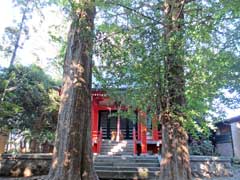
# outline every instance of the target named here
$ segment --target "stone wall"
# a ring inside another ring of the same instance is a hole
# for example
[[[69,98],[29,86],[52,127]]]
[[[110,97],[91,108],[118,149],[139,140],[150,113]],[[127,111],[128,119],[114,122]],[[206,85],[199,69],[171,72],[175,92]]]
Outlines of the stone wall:
[[[221,157],[203,156],[191,156],[191,163],[192,173],[193,177],[197,177],[201,178],[203,177],[207,178],[218,177],[225,177],[232,176],[233,174],[231,168],[231,159],[227,157]]]
[[[0,162],[0,178],[1,176],[14,177],[25,177],[43,175],[49,174],[48,173],[51,162],[51,154],[22,154],[16,155],[4,154],[2,155],[2,159]]]
[[[0,161],[0,176],[16,176],[14,177],[22,176],[26,176],[24,177],[35,175],[33,176],[44,175],[48,173],[51,162],[51,154],[26,154],[18,155],[14,156],[5,154],[2,161]],[[191,156],[191,161],[192,173],[194,177],[206,177],[208,178],[215,177],[232,176],[231,167],[231,159],[222,157],[200,156]]]

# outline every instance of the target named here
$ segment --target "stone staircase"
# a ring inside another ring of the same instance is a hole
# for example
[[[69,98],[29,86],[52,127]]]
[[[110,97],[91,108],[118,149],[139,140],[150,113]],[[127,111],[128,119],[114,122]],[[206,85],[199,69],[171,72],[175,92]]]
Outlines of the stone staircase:
[[[133,155],[133,141],[131,140],[123,140],[118,142],[109,140],[107,140],[106,139],[102,141],[101,151],[101,155],[112,155],[116,156],[127,155]]]
[[[115,179],[130,180],[130,179],[135,180],[153,180],[158,179],[160,167],[159,160],[157,156],[149,156],[151,155],[143,156],[139,156],[127,155],[119,156],[103,155],[99,155],[94,157],[94,163],[95,169],[100,179],[101,180],[111,179],[111,180]]]

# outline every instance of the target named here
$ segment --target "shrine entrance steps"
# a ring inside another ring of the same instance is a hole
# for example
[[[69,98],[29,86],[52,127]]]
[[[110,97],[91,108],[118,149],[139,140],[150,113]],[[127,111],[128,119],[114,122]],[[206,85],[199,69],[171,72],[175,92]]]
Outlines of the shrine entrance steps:
[[[122,140],[118,142],[116,141],[114,141],[103,139],[101,149],[101,155],[112,155],[116,156],[127,155],[133,155],[133,141],[131,140]]]
[[[159,177],[160,166],[158,156],[149,155],[143,156],[124,155],[120,156],[102,155],[96,155],[98,156],[94,156],[94,164],[96,172],[100,179],[101,180],[111,180],[115,179],[128,180],[157,180]]]

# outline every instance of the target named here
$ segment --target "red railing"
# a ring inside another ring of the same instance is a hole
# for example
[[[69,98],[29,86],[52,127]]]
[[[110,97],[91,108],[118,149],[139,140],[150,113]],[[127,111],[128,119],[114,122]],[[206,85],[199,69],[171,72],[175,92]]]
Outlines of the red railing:
[[[133,154],[136,155],[137,153],[137,144],[136,135],[136,131],[134,127],[133,130],[133,147],[134,145],[133,150]]]
[[[102,144],[102,128],[101,128],[99,133],[98,140],[97,150],[98,154],[100,153]]]
[[[92,131],[92,148],[94,153],[98,153],[99,154],[101,150],[102,140],[102,129],[99,130],[101,131]]]
[[[160,129],[158,132],[158,140],[161,140],[162,138],[162,131]]]
[[[142,125],[141,130],[141,153],[143,154],[147,154],[147,127],[144,125]]]

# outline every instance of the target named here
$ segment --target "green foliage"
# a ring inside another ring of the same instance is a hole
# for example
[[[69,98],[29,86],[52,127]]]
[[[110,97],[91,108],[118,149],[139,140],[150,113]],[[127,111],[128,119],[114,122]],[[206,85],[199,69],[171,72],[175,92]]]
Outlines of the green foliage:
[[[25,67],[21,65],[16,66],[9,69],[5,69],[1,71],[0,77],[3,81],[0,85],[0,95],[2,95],[5,90],[5,94],[2,98],[0,106],[1,110],[0,116],[1,126],[0,128],[11,129],[16,129],[20,130],[31,129],[39,130],[38,126],[44,126],[40,124],[52,124],[51,120],[58,110],[58,92],[52,90],[57,84],[48,76],[44,73],[42,69],[35,65],[32,65],[28,67]],[[3,85],[8,83],[7,90]],[[9,75],[9,70],[11,72]],[[56,116],[55,121],[56,124]]]
[[[60,25],[52,26],[49,31],[48,33],[51,41],[55,43],[57,47],[58,46],[59,46],[59,50],[57,55],[51,60],[51,63],[61,75],[63,74],[63,69],[64,59],[66,51],[67,45],[67,32],[68,18],[64,18],[63,23]]]
[[[189,146],[189,150],[191,155],[199,155],[210,156],[214,156],[218,155],[218,154],[214,152],[214,147],[211,141],[207,140],[202,140],[201,142],[199,141],[200,142],[195,141],[190,144]]]
[[[96,87],[100,87],[108,90],[111,96],[112,89],[125,88],[123,102],[133,107],[145,110],[150,106],[153,114],[162,108],[160,102],[164,101],[164,92],[174,84],[167,86],[165,76],[166,68],[164,59],[167,54],[172,52],[177,53],[176,57],[184,57],[184,72],[185,86],[186,106],[182,110],[185,115],[184,119],[178,120],[184,123],[184,127],[192,134],[198,132],[208,135],[213,127],[213,122],[205,119],[210,119],[215,120],[213,114],[217,113],[218,119],[225,116],[219,113],[215,103],[216,99],[228,105],[234,102],[235,108],[239,105],[239,101],[226,97],[223,90],[240,94],[240,77],[239,70],[240,66],[239,53],[239,42],[240,6],[234,1],[191,1],[184,6],[184,22],[182,22],[184,27],[184,33],[174,34],[169,42],[165,43],[164,36],[164,26],[167,20],[163,18],[162,6],[162,2],[141,0],[143,1],[127,1],[111,2],[105,1],[100,4],[99,11],[99,18],[102,22],[97,24],[96,56],[97,61],[94,68],[94,75],[97,80]],[[185,47],[182,49],[174,49],[175,42]],[[119,94],[112,94],[115,99]]]

